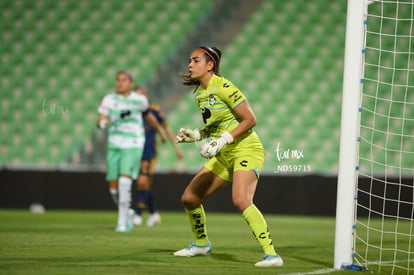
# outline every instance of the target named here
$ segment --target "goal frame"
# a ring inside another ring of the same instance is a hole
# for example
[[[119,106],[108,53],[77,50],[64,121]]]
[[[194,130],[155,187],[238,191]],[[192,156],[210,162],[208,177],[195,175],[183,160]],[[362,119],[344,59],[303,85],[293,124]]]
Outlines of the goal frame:
[[[345,45],[344,65],[342,95],[341,127],[340,134],[339,163],[337,189],[336,220],[335,231],[334,268],[339,269],[344,265],[352,264],[353,252],[353,236],[355,228],[354,222],[355,208],[356,207],[357,167],[358,142],[360,121],[360,95],[362,90],[364,37],[365,11],[367,4],[366,0],[347,0],[347,7]]]

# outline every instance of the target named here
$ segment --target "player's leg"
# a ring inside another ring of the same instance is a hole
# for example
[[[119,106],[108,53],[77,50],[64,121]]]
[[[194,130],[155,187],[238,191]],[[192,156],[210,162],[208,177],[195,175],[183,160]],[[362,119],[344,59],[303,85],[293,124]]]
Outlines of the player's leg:
[[[155,155],[145,164],[147,165],[146,169],[147,171],[145,179],[146,189],[148,190],[147,197],[147,206],[148,210],[151,215],[155,213],[156,212],[154,202],[154,200],[151,187],[152,187],[153,181],[154,172],[155,168],[156,160],[157,159]]]
[[[276,255],[267,225],[266,221],[258,208],[253,203],[253,199],[257,184],[257,177],[254,171],[235,171],[233,176],[232,197],[234,205],[242,212],[243,216],[250,227],[253,233],[263,250],[265,255]]]
[[[142,154],[142,150],[135,148],[127,149],[121,150],[120,169],[120,175],[118,181],[119,196],[118,211],[118,224],[117,231],[122,232],[128,231],[132,229],[132,214],[129,210],[131,205],[131,195],[132,181],[137,177],[138,173],[138,168],[136,164],[139,160]]]
[[[106,178],[109,184],[109,192],[116,206],[118,206],[118,187],[119,167],[120,155],[118,151],[113,149],[108,149],[106,159],[106,165],[107,169]]]
[[[127,188],[129,180],[129,176],[121,175],[120,174],[121,161],[123,157],[122,155],[122,151],[118,149],[108,149],[107,156],[107,175],[106,177],[109,183],[109,189],[111,196],[118,208],[118,217],[117,226],[115,230],[119,232],[123,232],[127,231],[126,220],[124,213],[124,208],[127,203],[125,200],[125,195],[128,191]],[[127,211],[127,215],[128,215],[128,208]]]
[[[206,168],[204,166],[195,176],[186,188],[181,198],[182,203],[189,219],[193,234],[196,240],[188,247],[175,252],[174,255],[179,256],[185,256],[189,257],[199,255],[208,255],[211,251],[211,245],[208,238],[206,224],[206,216],[202,205],[203,201],[215,192],[229,183]]]
[[[109,190],[111,197],[113,200],[116,206],[118,206],[118,180],[116,179],[114,180],[110,180],[108,181],[109,185]]]
[[[145,209],[149,209],[150,215],[146,224],[151,227],[157,224],[161,223],[161,219],[160,215],[156,212],[155,208],[153,195],[151,187],[153,180],[153,175],[156,161],[156,157],[152,155],[146,154],[145,155],[145,151],[141,163],[140,174],[137,180],[137,187],[135,203],[134,202],[136,214],[133,221],[135,225],[142,225],[142,213]]]
[[[154,155],[151,159],[148,164],[149,166],[148,168],[147,181],[148,186],[147,191],[147,205],[150,215],[146,223],[148,227],[152,227],[156,224],[160,224],[161,222],[161,218],[159,214],[156,210],[155,205],[154,198],[152,190],[153,178],[155,167],[157,157]]]
[[[137,225],[141,225],[142,223],[142,213],[148,206],[148,191],[150,186],[149,175],[148,177],[149,169],[149,161],[145,159],[141,159],[140,173],[136,181],[136,197],[134,205],[136,215],[134,219],[134,224]]]
[[[129,211],[131,199],[131,191],[132,179],[130,175],[122,174],[119,176],[118,185],[119,194],[118,213],[118,218],[117,229],[115,229],[119,232],[123,232],[131,230],[132,228],[131,224],[128,222],[129,216]]]
[[[262,162],[261,158],[247,157],[246,156],[241,159],[236,159],[235,164],[235,170],[233,174],[233,178],[232,195],[233,203],[238,210],[242,213],[244,218],[252,231],[256,239],[263,250],[264,256],[263,260],[257,263],[256,266],[279,266],[283,265],[282,258],[276,254],[266,221],[258,208],[254,205],[253,200],[254,194],[256,190],[259,174],[259,169],[256,167],[261,167]]]

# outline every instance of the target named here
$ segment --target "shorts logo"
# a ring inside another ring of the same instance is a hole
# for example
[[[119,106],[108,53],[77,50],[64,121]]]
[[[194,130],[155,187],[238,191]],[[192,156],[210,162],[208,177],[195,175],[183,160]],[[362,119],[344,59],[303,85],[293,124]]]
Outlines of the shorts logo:
[[[243,167],[247,167],[248,161],[246,160],[242,160],[239,164]]]

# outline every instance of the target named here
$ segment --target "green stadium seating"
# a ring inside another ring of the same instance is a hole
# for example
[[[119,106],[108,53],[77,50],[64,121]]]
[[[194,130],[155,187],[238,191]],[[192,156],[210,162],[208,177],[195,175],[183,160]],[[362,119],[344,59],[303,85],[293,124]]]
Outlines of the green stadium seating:
[[[256,114],[258,121],[256,128],[262,139],[266,152],[264,171],[270,173],[276,169],[277,163],[274,151],[278,143],[287,148],[303,150],[306,157],[298,164],[310,164],[315,173],[336,173],[338,158],[343,56],[346,7],[345,3],[333,1],[329,2],[315,2],[273,1],[269,0],[263,2],[257,11],[251,15],[249,19],[230,45],[223,49],[222,74],[237,85],[246,95]],[[187,157],[185,161],[186,166],[196,170],[203,162],[196,152],[193,157]],[[171,123],[176,130],[182,125],[193,123],[195,127],[201,127],[202,122],[181,118]],[[176,163],[174,154],[169,154],[169,158],[160,158],[159,169],[171,167],[170,163]],[[172,113],[173,118],[178,118],[183,109],[183,104],[195,104],[186,98]],[[296,164],[293,160],[285,164]]]
[[[74,1],[23,1],[3,0],[0,4],[2,19],[0,26],[2,41],[0,45],[1,68],[1,131],[10,135],[1,135],[0,164],[11,165],[39,164],[44,165],[58,165],[71,158],[81,162],[80,148],[86,144],[94,133],[97,107],[102,97],[113,90],[115,73],[122,69],[130,70],[134,75],[137,83],[143,83],[156,74],[157,67],[183,42],[185,36],[203,17],[201,11],[207,11],[213,7],[212,1],[112,1],[108,0]],[[263,142],[266,152],[264,172],[273,173],[279,163],[276,158],[275,150],[278,143],[285,148],[303,150],[305,158],[299,161],[289,160],[282,164],[310,164],[313,173],[336,174],[338,166],[339,138],[342,92],[342,80],[346,7],[346,1],[282,1],[264,0],[228,45],[223,50],[221,73],[238,86],[246,95],[255,112],[258,122],[256,128]],[[368,92],[385,99],[377,104],[378,111],[390,110],[391,114],[405,114],[406,122],[390,120],[375,115],[375,125],[391,132],[414,135],[411,119],[414,115],[414,108],[406,108],[394,103],[391,109],[389,87],[366,82]],[[162,145],[157,169],[163,171],[186,169],[196,171],[204,162],[194,144],[181,144],[187,158],[178,163],[172,145]],[[174,132],[181,127],[202,128],[201,116],[191,94],[187,92],[166,116]],[[389,55],[382,53],[382,65],[405,68],[410,57],[406,54],[399,54],[395,60]],[[381,164],[390,159],[399,162],[399,155],[374,148],[374,159]],[[393,87],[392,99],[414,102],[414,95],[408,94],[404,88]],[[393,79],[395,84],[414,85],[414,78],[401,73]],[[372,142],[377,145],[385,145],[384,135],[374,134]],[[377,50],[368,50],[366,60],[377,60],[380,56]],[[384,80],[392,80],[392,72],[382,67],[380,76]],[[390,138],[388,148],[399,149],[400,138]],[[374,115],[364,110],[363,115],[367,126],[374,120]],[[405,49],[410,39],[400,39],[396,48]],[[376,72],[375,66],[365,69],[368,77]],[[383,36],[383,46],[393,45],[393,41]],[[384,26],[383,31],[394,33],[394,26]],[[409,166],[414,167],[414,160],[404,155]],[[375,102],[365,96],[367,106],[373,106]],[[64,108],[68,114],[58,113],[57,108]],[[362,153],[368,152],[369,148],[361,146]],[[405,150],[412,152],[414,148],[406,145]],[[361,129],[370,136],[371,129]],[[368,39],[379,39],[373,33]],[[45,102],[47,109],[42,110]]]
[[[21,1],[5,0],[0,3],[2,19],[0,26],[2,41],[0,48],[2,81],[1,86],[2,93],[9,91],[6,95],[2,94],[0,101],[2,108],[1,114],[2,130],[11,131],[13,138],[6,138],[2,133],[0,164],[26,165],[31,164],[54,165],[63,163],[68,156],[88,139],[94,131],[98,104],[102,97],[113,90],[115,73],[123,68],[129,70],[134,74],[137,83],[142,83],[154,73],[156,66],[166,58],[174,47],[198,21],[202,11],[208,11],[212,4],[206,0],[189,3],[185,0],[169,1],[130,1],[116,2],[108,0],[74,1]],[[69,113],[65,115],[56,111],[60,108],[66,109]],[[43,110],[44,100],[48,106]]]

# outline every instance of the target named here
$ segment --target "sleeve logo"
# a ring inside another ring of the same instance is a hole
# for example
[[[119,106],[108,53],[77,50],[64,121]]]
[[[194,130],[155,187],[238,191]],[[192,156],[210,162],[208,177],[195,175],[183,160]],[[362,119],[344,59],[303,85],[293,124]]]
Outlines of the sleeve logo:
[[[242,97],[239,92],[239,90],[234,91],[232,94],[229,95],[229,99],[232,99],[233,97],[233,103],[235,103],[242,98]]]

